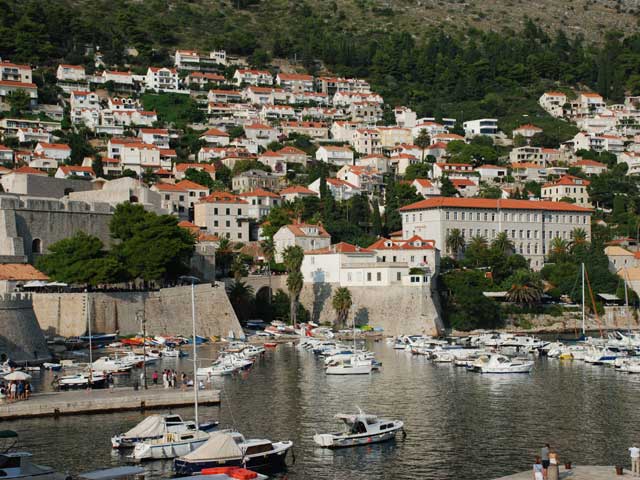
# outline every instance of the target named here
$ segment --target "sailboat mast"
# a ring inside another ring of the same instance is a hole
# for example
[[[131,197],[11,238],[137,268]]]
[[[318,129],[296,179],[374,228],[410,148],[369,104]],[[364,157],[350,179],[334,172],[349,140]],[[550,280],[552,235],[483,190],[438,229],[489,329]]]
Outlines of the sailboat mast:
[[[92,340],[91,319],[89,309],[89,294],[86,290],[85,301],[85,315],[87,323],[87,327],[89,339],[89,375],[88,384],[90,388],[92,384],[92,362],[93,364],[92,355]]]
[[[583,336],[585,333],[585,282],[584,267],[584,263],[581,263],[581,269],[582,291],[582,330]]]
[[[196,336],[195,306],[195,299],[194,282],[192,278],[191,289],[192,317],[192,332],[193,336],[192,340],[193,346],[193,375],[194,397],[194,409],[196,430],[200,429],[199,428],[198,409],[198,391],[199,387],[197,377],[197,359]]]

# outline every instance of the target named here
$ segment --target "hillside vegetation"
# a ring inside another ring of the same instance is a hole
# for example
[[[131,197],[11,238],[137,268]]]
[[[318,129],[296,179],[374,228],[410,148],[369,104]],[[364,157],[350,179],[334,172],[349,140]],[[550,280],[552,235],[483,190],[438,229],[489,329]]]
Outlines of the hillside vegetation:
[[[564,86],[593,89],[618,102],[626,92],[640,94],[640,35],[633,33],[637,15],[629,12],[633,2],[540,1],[466,2],[339,0],[321,2],[278,0],[234,0],[230,2],[211,0],[174,1],[168,0],[0,0],[0,57],[52,67],[59,62],[93,64],[87,48],[99,47],[108,65],[142,71],[148,65],[171,65],[170,55],[178,47],[204,49],[224,48],[231,54],[247,55],[254,66],[270,66],[274,58],[287,59],[296,68],[316,74],[329,72],[368,78],[389,104],[409,104],[421,114],[450,115],[462,120],[479,116],[512,117],[509,121],[517,124],[522,115],[541,116],[534,99],[545,89]],[[138,55],[126,57],[126,47],[135,47]]]

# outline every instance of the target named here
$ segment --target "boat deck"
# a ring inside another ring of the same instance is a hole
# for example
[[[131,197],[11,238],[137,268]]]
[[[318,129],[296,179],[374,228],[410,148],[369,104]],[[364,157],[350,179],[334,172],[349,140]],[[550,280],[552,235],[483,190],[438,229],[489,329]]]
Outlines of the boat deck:
[[[193,390],[168,390],[158,387],[135,391],[131,388],[103,389],[89,391],[85,390],[37,394],[33,395],[29,400],[10,403],[3,401],[0,405],[0,421],[21,418],[103,413],[127,410],[141,410],[188,406],[193,405]],[[199,405],[212,405],[220,403],[220,390],[207,390],[199,390]]]
[[[633,476],[626,466],[623,475],[616,475],[615,466],[575,466],[570,470],[566,470],[561,465],[560,470],[560,480],[615,480],[626,477],[629,478]],[[494,480],[531,480],[533,477],[531,469],[527,471],[499,478]]]

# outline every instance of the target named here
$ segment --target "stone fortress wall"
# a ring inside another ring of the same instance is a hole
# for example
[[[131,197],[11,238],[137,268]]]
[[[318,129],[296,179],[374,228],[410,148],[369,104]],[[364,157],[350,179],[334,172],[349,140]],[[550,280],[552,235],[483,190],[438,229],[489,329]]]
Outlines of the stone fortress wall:
[[[50,358],[46,342],[33,310],[31,295],[26,293],[9,293],[0,295],[0,355],[17,362],[36,359],[41,360],[46,360]]]
[[[156,292],[108,292],[72,293],[38,293],[33,295],[33,307],[40,326],[47,336],[53,335],[72,336],[84,335],[87,331],[87,318],[85,307],[88,298],[89,314],[91,319],[92,332],[113,333],[117,331],[122,335],[132,335],[142,332],[139,314],[145,317],[147,335],[183,335],[190,336],[192,332],[191,286],[162,289]],[[231,330],[237,337],[241,332],[241,328],[224,289],[224,283],[195,285],[196,321],[196,330],[198,335],[209,336],[227,336]]]

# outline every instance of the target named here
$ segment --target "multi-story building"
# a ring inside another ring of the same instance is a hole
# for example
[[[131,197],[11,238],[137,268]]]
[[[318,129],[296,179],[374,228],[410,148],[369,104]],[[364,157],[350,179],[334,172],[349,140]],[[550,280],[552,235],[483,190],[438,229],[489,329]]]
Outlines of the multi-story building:
[[[244,84],[257,86],[258,85],[273,85],[273,77],[269,71],[262,70],[240,69],[235,71],[233,78],[235,84],[239,86]]]
[[[257,123],[253,123],[244,127],[245,134],[247,139],[256,143],[256,144],[266,148],[267,145],[277,140],[278,133],[276,129],[268,125]]]
[[[272,191],[277,190],[281,179],[281,176],[260,170],[249,170],[233,177],[232,182],[233,190],[239,193],[247,192],[258,189],[263,189]]]
[[[463,123],[463,127],[465,132],[465,136],[469,138],[477,136],[493,136],[497,135],[498,131],[498,119],[493,119],[486,118],[482,119],[468,121]]]
[[[297,199],[301,199],[309,197],[318,197],[318,193],[315,192],[306,187],[299,185],[293,185],[281,190],[279,193],[283,200],[287,202],[292,202]]]
[[[188,217],[189,209],[209,194],[209,189],[202,185],[185,179],[175,184],[159,182],[152,186],[151,190],[158,192],[161,196],[161,206],[170,213],[184,218]]]
[[[64,144],[55,144],[43,142],[39,142],[34,149],[34,153],[38,154],[61,161],[64,161],[70,158],[71,154],[71,146]]]
[[[249,241],[249,229],[248,204],[245,200],[229,192],[214,192],[210,195],[203,198],[199,202],[194,205],[194,224],[207,230],[207,232],[222,238],[239,241]]]
[[[157,128],[140,128],[138,135],[142,142],[146,144],[152,144],[157,146],[163,149],[168,149],[170,141],[169,131],[167,129]]]
[[[83,82],[86,80],[86,76],[85,67],[81,65],[76,65],[60,64],[56,71],[56,78],[58,81],[77,82]]]
[[[281,196],[272,192],[261,189],[256,189],[251,191],[242,193],[237,196],[245,200],[246,200],[249,205],[247,209],[247,214],[251,219],[258,220],[265,218],[270,212],[272,208],[282,204],[282,200]]]
[[[327,124],[323,122],[301,121],[290,121],[279,124],[283,135],[289,136],[291,133],[295,133],[309,136],[310,137],[315,140],[324,140],[328,139],[328,134],[329,130]]]
[[[321,224],[312,224],[296,223],[283,226],[275,233],[273,237],[276,254],[276,261],[282,261],[282,254],[287,247],[294,246],[300,246],[304,251],[313,250],[330,246],[331,241],[331,237]]]
[[[361,192],[371,194],[378,193],[382,193],[384,189],[383,175],[379,171],[374,168],[368,167],[344,165],[336,174],[336,178],[346,182],[357,187]]]
[[[0,61],[0,80],[31,84],[32,82],[32,70],[30,66],[16,64],[6,61]]]
[[[6,97],[16,91],[24,91],[29,97],[31,106],[35,106],[37,104],[38,94],[37,87],[34,83],[30,83],[8,80],[0,80],[0,104],[6,103]]]
[[[543,185],[541,189],[541,195],[543,200],[553,201],[557,202],[567,198],[572,200],[577,205],[587,207],[592,206],[589,200],[589,195],[587,189],[590,182],[582,178],[569,175],[565,175],[556,181]]]
[[[551,92],[546,92],[540,97],[538,102],[542,108],[546,111],[551,115],[555,117],[562,117],[564,114],[564,106],[567,102],[567,95],[561,92],[549,91]]]
[[[293,92],[313,92],[314,88],[314,79],[312,75],[278,73],[276,77],[276,84],[286,90]]]
[[[475,236],[481,236],[490,242],[501,232],[505,232],[514,245],[515,251],[529,260],[532,268],[539,269],[543,267],[545,257],[549,252],[551,242],[555,238],[571,240],[572,231],[576,228],[584,228],[589,238],[591,233],[591,209],[569,203],[541,201],[465,198],[434,197],[401,208],[403,238],[410,238],[416,235],[435,239],[435,247],[445,251],[447,247],[447,239],[453,229],[458,229],[466,241]]]
[[[543,129],[531,124],[526,124],[512,130],[512,137],[515,138],[519,136],[529,139],[533,137],[537,134],[543,133]]]
[[[382,149],[380,132],[376,129],[357,129],[353,135],[352,144],[356,152],[367,155],[382,153]]]
[[[382,148],[393,147],[399,145],[411,144],[413,141],[412,131],[408,128],[394,127],[379,127],[378,130],[380,137],[380,143]]]
[[[335,146],[321,145],[316,152],[316,160],[319,161],[340,166],[353,164],[354,157],[354,153],[351,148],[342,146]]]
[[[179,89],[179,79],[177,70],[175,68],[159,67],[152,67],[150,66],[147,71],[145,82],[146,88],[150,90],[161,91],[175,91]]]
[[[349,200],[352,197],[361,193],[360,188],[344,180],[336,178],[326,177],[326,185],[328,190],[336,200],[341,201]],[[321,179],[319,178],[307,186],[309,189],[319,194],[321,193],[320,190]]]
[[[477,177],[477,174],[471,164],[461,163],[446,163],[438,162],[433,165],[433,178],[439,178],[443,176],[447,176],[450,178],[464,178]]]
[[[208,85],[214,85],[218,86],[224,84],[226,80],[224,76],[219,74],[206,72],[191,72],[186,78],[185,83],[189,86],[204,87]]]

